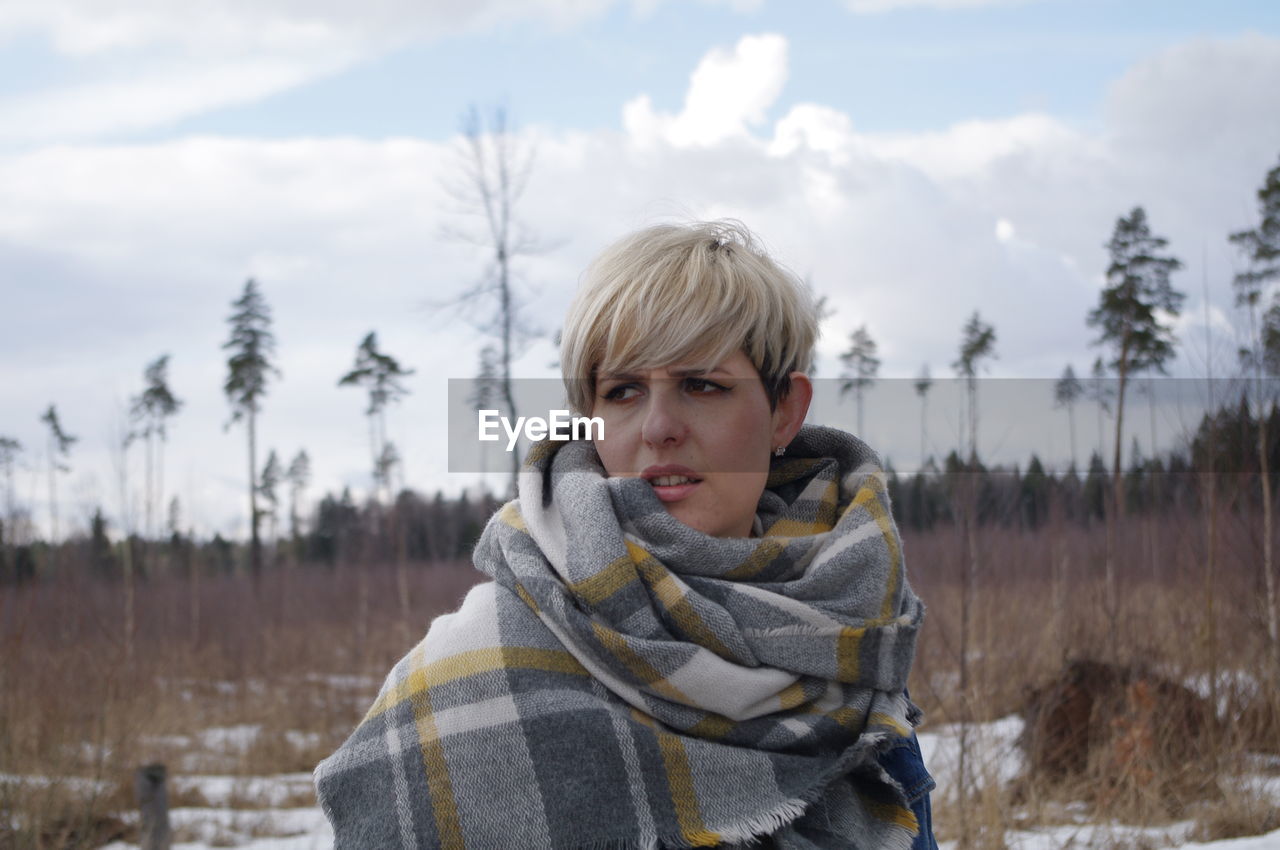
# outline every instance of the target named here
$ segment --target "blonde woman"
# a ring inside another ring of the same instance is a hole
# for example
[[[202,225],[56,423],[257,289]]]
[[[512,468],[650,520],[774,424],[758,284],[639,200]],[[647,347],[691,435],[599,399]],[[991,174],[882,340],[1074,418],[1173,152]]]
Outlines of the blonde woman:
[[[838,430],[803,425],[813,392],[809,371],[818,320],[810,295],[735,222],[649,227],[610,246],[588,270],[564,326],[562,358],[567,397],[575,411],[604,421],[603,438],[535,444],[520,478],[518,496],[491,520],[475,551],[475,565],[494,579],[471,590],[458,612],[436,619],[424,639],[392,670],[374,706],[348,741],[316,769],[317,790],[341,848],[933,847],[928,792],[933,789],[911,729],[920,716],[904,691],[924,608],[910,589],[877,458],[863,442]]]

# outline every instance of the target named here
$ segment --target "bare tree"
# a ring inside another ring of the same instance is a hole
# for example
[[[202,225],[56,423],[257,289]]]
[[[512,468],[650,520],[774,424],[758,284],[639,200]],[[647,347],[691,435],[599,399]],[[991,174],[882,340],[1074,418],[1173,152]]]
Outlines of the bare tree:
[[[515,209],[527,186],[533,162],[533,148],[519,138],[504,108],[494,108],[487,118],[474,105],[462,116],[462,141],[457,159],[460,175],[445,187],[467,216],[480,219],[480,226],[462,230],[450,230],[448,234],[484,248],[490,259],[480,280],[459,297],[459,304],[497,301],[493,311],[483,323],[483,329],[497,337],[496,371],[500,389],[500,399],[511,419],[518,416],[512,383],[512,363],[520,337],[531,332],[519,321],[520,300],[515,290],[513,261],[538,249],[535,238],[519,221]],[[521,461],[518,452],[512,452],[511,487],[513,493]]]
[[[49,471],[49,490],[51,526],[50,543],[55,544],[58,538],[58,519],[56,489],[56,477],[59,472],[69,472],[69,467],[66,463],[70,447],[79,439],[64,432],[55,408],[52,403],[40,418],[49,428],[48,449]]]
[[[876,356],[877,346],[864,323],[850,335],[850,347],[839,356],[844,366],[840,391],[842,397],[849,392],[853,392],[857,410],[858,435],[865,439],[863,415],[864,391],[874,382],[881,362]]]

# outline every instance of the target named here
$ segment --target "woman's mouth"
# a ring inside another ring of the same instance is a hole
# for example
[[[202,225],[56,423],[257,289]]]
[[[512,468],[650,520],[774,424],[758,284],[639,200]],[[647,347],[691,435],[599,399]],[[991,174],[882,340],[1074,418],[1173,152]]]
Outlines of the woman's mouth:
[[[654,486],[660,486],[665,487],[685,484],[696,483],[698,479],[682,475],[668,475],[664,476],[660,476],[649,479]]]
[[[642,475],[653,487],[655,492],[661,501],[666,502],[678,501],[685,498],[695,490],[701,482],[701,478],[693,474],[692,470],[684,469],[675,470],[668,468],[651,468],[645,470]]]

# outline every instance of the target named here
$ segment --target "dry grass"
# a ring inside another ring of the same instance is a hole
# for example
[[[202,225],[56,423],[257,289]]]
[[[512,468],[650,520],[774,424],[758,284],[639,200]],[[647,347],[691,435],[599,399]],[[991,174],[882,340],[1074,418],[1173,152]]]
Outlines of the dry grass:
[[[1280,829],[1280,809],[1273,798],[1262,795],[1255,789],[1247,787],[1235,787],[1229,789],[1214,805],[1206,807],[1206,811],[1200,814],[1189,838],[1194,841],[1205,842],[1243,837]]]
[[[413,619],[401,623],[394,570],[304,567],[267,574],[256,591],[245,576],[202,577],[197,621],[187,580],[161,577],[139,585],[132,658],[123,631],[123,593],[120,584],[81,580],[69,574],[22,588],[0,588],[0,765],[10,775],[65,778],[59,782],[0,781],[2,848],[92,847],[129,828],[115,818],[132,808],[132,770],[143,763],[163,761],[173,777],[212,774],[246,777],[308,771],[343,740],[364,712],[388,668],[423,632],[434,615],[453,608],[479,574],[456,563],[411,570]],[[1265,645],[1256,518],[1223,513],[1218,519],[1214,569],[1208,571],[1206,523],[1194,514],[1151,521],[1136,516],[1126,525],[1115,554],[1120,593],[1114,619],[1105,605],[1106,533],[1101,525],[1085,528],[1057,520],[1033,533],[1000,527],[981,528],[970,663],[973,684],[966,695],[957,689],[960,586],[965,549],[952,527],[903,534],[911,581],[929,608],[911,681],[912,696],[925,709],[928,724],[992,720],[1021,711],[1031,690],[1055,676],[1069,659],[1092,658],[1143,666],[1175,682],[1218,679],[1216,698],[1228,718],[1222,732],[1179,780],[1222,789],[1243,767],[1247,750],[1280,752],[1276,687],[1238,674],[1264,675]],[[1201,805],[1150,792],[1153,776],[1115,784],[1095,757],[1088,774],[1060,782],[973,776],[963,805],[953,785],[934,793],[935,825],[939,839],[960,838],[962,810],[971,847],[1001,848],[1008,831],[1105,817],[1132,824],[1161,824],[1196,817],[1198,838],[1224,837],[1275,828],[1276,809],[1258,796],[1205,792]],[[228,799],[251,819],[264,804],[246,784]],[[207,805],[199,793],[171,780],[172,805]],[[309,805],[311,795],[300,792],[272,805]],[[358,623],[363,580],[369,604],[367,625]],[[1135,738],[1122,723],[1114,737]]]
[[[122,627],[123,593],[119,584],[63,578],[0,592],[0,763],[11,778],[0,786],[0,848],[95,847],[104,843],[115,815],[132,809],[132,770],[157,760],[169,766],[170,775],[220,774],[245,777],[309,771],[338,746],[362,716],[386,673],[436,615],[453,608],[480,575],[465,565],[449,564],[412,571],[413,621],[402,624],[393,568],[375,567],[365,572],[370,606],[367,629],[354,628],[359,578],[353,569],[302,569],[265,576],[256,592],[245,576],[202,577],[198,631],[194,629],[189,588],[182,578],[159,578],[138,586],[137,621],[131,657]],[[207,803],[199,793],[170,781],[171,806]],[[232,793],[230,803],[249,809],[264,805],[250,793]],[[310,805],[314,797],[296,794],[272,805]]]
[[[940,788],[934,799],[938,837],[960,838],[963,809],[971,846],[998,847],[1006,830],[1073,820],[1062,806],[1071,800],[1087,803],[1086,818],[1156,826],[1196,817],[1200,835],[1254,834],[1276,828],[1270,808],[1223,795],[1220,788],[1245,765],[1245,752],[1280,750],[1279,696],[1262,659],[1267,658],[1257,518],[1223,512],[1216,518],[1214,562],[1209,564],[1206,519],[1193,514],[1154,520],[1133,516],[1122,526],[1115,553],[1119,593],[1114,617],[1109,613],[1104,579],[1107,543],[1104,525],[1086,528],[1058,521],[1033,533],[990,526],[979,530],[979,565],[970,640],[971,689],[962,695],[957,686],[961,585],[965,548],[953,527],[903,535],[911,582],[929,607],[911,683],[912,696],[925,710],[928,724],[991,720],[1022,712],[1032,691],[1057,676],[1072,659],[1100,659],[1145,670],[1172,683],[1188,683],[1219,707],[1222,723],[1177,764],[1149,755],[1165,737],[1190,734],[1175,724],[1160,725],[1167,701],[1151,699],[1147,722],[1138,713],[1099,720],[1105,743],[1084,774],[1060,782],[1030,775],[1003,790],[997,782],[969,783],[968,799],[960,801],[955,788]]]

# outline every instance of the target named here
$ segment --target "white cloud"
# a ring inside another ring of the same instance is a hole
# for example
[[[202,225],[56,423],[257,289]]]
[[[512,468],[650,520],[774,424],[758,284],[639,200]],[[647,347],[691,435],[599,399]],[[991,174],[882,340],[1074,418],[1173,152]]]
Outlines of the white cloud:
[[[407,39],[430,38],[522,19],[546,20],[554,24],[569,24],[603,11],[615,0],[475,0],[468,2],[440,0],[369,0],[356,4],[341,0],[208,0],[204,2],[153,0],[43,0],[0,5],[0,33],[36,32],[47,35],[61,52],[80,55],[125,49],[178,46],[206,53],[313,50],[356,45],[384,46],[402,43]]]
[[[943,10],[957,10],[979,8],[993,6],[1004,6],[1025,4],[1036,0],[845,0],[846,7],[855,14],[880,14],[910,8],[929,8]]]
[[[786,44],[775,36],[759,36],[708,55],[692,78],[684,109],[673,116],[628,103],[627,133],[537,131],[538,160],[521,211],[557,249],[520,265],[531,322],[555,330],[582,268],[596,251],[625,231],[662,217],[734,215],[756,230],[780,259],[811,281],[838,311],[827,324],[820,378],[838,372],[831,355],[854,327],[866,321],[880,344],[885,375],[911,376],[927,361],[937,377],[946,376],[963,321],[976,307],[998,330],[996,375],[1055,377],[1069,361],[1083,374],[1093,357],[1083,316],[1096,300],[1106,240],[1116,216],[1140,201],[1188,267],[1177,283],[1192,293],[1181,327],[1189,333],[1207,244],[1217,327],[1229,312],[1224,235],[1251,222],[1254,189],[1275,160],[1280,118],[1228,93],[1246,71],[1268,78],[1245,83],[1254,94],[1280,77],[1271,62],[1280,41],[1249,38],[1176,49],[1134,68],[1112,92],[1113,110],[1102,133],[1084,133],[1043,114],[960,124],[939,133],[887,137],[859,132],[847,115],[820,104],[797,106],[770,125],[769,112],[786,77]],[[481,336],[458,318],[423,308],[474,280],[486,262],[481,253],[436,237],[448,214],[439,178],[451,168],[449,145],[425,141],[189,139],[152,145],[56,147],[0,157],[0,259],[16,288],[14,308],[0,317],[0,378],[15,435],[29,446],[40,445],[37,416],[51,400],[86,438],[75,463],[111,482],[105,449],[92,443],[118,400],[135,391],[143,364],[171,350],[175,390],[189,403],[174,425],[173,478],[192,514],[225,529],[239,513],[242,433],[222,433],[227,408],[219,390],[227,306],[249,274],[259,276],[277,317],[284,376],[266,403],[261,444],[288,454],[305,445],[313,453],[318,490],[367,482],[362,406],[356,394],[334,387],[362,335],[375,328],[386,349],[418,371],[403,409],[393,412],[393,435],[407,456],[409,482],[433,488],[442,478],[445,439],[439,427],[444,376],[471,374]],[[524,376],[549,375],[545,346],[520,361]]]
[[[1095,142],[1049,115],[1033,113],[1005,119],[964,121],[938,132],[875,135],[862,140],[873,154],[886,159],[910,163],[937,179],[951,179],[982,172],[997,162],[1053,149],[1076,149],[1082,151],[1096,148]]]
[[[310,60],[255,57],[198,65],[184,63],[166,72],[158,69],[139,77],[95,82],[50,92],[40,92],[0,100],[0,141],[17,143],[89,138],[168,125],[211,109],[255,101],[343,68],[348,62],[332,54],[322,59]]]
[[[746,138],[751,127],[760,125],[785,84],[787,73],[787,41],[775,33],[743,37],[730,52],[717,48],[708,53],[693,72],[682,111],[675,115],[656,112],[647,94],[635,99],[624,106],[624,126],[633,137],[647,142],[659,139],[678,147],[715,145],[731,138]]]
[[[0,4],[0,42],[26,33],[44,37],[62,54],[79,59],[89,80],[0,98],[0,141],[36,142],[99,138],[119,133],[162,126],[218,108],[255,101],[353,66],[412,43],[428,42],[465,31],[487,28],[517,20],[537,20],[554,27],[568,26],[604,10],[616,0],[482,0],[478,2],[370,0],[358,4],[337,0],[221,0],[196,3],[155,0],[42,0],[34,2]]]
[[[852,121],[846,114],[826,106],[805,103],[796,105],[781,119],[775,124],[773,139],[769,151],[776,156],[786,156],[803,147],[838,157],[847,153],[846,148],[854,137]]]

